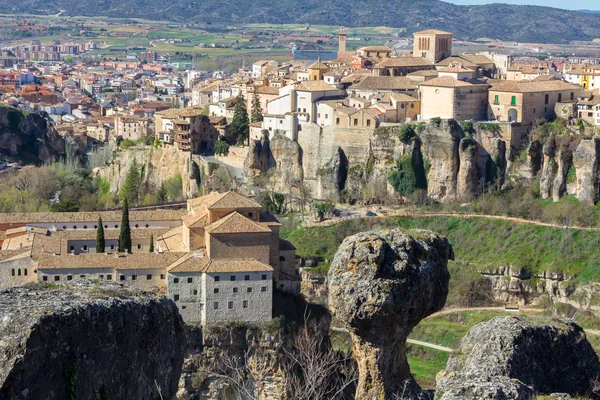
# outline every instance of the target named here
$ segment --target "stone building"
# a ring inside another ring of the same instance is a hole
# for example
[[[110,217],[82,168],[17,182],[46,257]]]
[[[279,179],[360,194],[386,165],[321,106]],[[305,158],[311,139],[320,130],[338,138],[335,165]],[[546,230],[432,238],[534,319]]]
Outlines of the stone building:
[[[433,29],[413,33],[414,38],[413,57],[422,57],[431,62],[436,63],[452,55],[452,33]]]
[[[206,324],[235,321],[248,322],[264,322],[271,318],[273,288],[299,294],[299,275],[296,267],[295,247],[279,238],[280,223],[273,217],[261,211],[261,204],[234,192],[216,193],[188,201],[188,209],[184,211],[130,211],[133,250],[127,254],[116,252],[121,212],[5,214],[0,215],[0,224],[5,230],[0,251],[0,289],[32,283],[67,283],[81,279],[114,281],[167,295],[176,303],[186,323]],[[103,217],[106,243],[105,253],[96,253],[95,237],[98,217]],[[150,237],[155,238],[154,252],[150,252]]]
[[[487,116],[488,98],[488,91],[489,85],[482,81],[474,80],[458,80],[451,76],[440,76],[440,77],[420,83],[419,89],[421,104],[421,119],[426,120],[433,118],[437,118],[463,120],[485,120]]]

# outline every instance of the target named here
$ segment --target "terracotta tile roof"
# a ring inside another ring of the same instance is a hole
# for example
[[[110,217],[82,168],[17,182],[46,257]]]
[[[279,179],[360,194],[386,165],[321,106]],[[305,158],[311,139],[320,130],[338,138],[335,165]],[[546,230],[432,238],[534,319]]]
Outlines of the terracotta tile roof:
[[[247,197],[241,195],[235,192],[229,191],[213,197],[209,198],[206,202],[206,206],[209,210],[213,210],[239,208],[243,209],[254,208],[262,208],[262,205],[251,199]]]
[[[357,50],[362,51],[366,51],[385,52],[391,52],[392,50],[390,47],[386,46],[365,46],[367,47],[362,47]]]
[[[92,222],[97,221],[100,216],[104,222],[121,222],[122,211],[94,211],[92,212],[77,212],[55,213],[51,212],[33,213],[0,213],[0,224],[17,223],[56,223],[63,222],[67,223],[84,222]],[[135,211],[129,211],[129,217],[131,222],[140,221],[174,221],[181,220],[181,217],[187,212],[184,210],[165,210]]]
[[[158,238],[157,242],[160,246],[161,250],[167,252],[178,252],[187,251],[187,249],[183,242],[183,233],[182,235],[183,227],[179,226],[168,231]]]
[[[167,267],[167,271],[172,273],[193,272],[203,272],[206,267],[210,261],[207,257],[200,257],[199,255],[204,253],[197,252],[199,253],[189,253],[185,255]]]
[[[297,91],[306,91],[310,92],[319,91],[330,91],[339,90],[334,87],[328,84],[323,81],[304,81],[297,85],[296,88]]]
[[[421,71],[417,71],[407,74],[408,77],[413,76],[426,76],[424,77],[432,76],[436,76],[438,75],[438,71],[436,70],[419,70]]]
[[[528,93],[558,91],[571,90],[577,93],[583,90],[581,86],[572,84],[561,80],[555,80],[537,81],[495,81],[489,91],[505,92]]]
[[[310,70],[329,70],[329,67],[324,63],[320,59],[307,67]]]
[[[84,253],[76,255],[60,255],[44,254],[39,256],[38,261],[38,270],[53,269],[96,269],[103,268],[120,270],[131,269],[165,269],[186,254],[179,252],[177,253],[164,253],[160,254],[152,253],[144,253],[122,254],[118,254],[96,253]]]
[[[414,90],[418,87],[409,79],[405,77],[379,77],[371,76],[367,77],[360,82],[350,87],[350,90]]]
[[[446,58],[435,64],[437,66],[448,66],[448,65],[457,63],[467,67],[475,67],[479,66],[477,64],[472,62],[467,59],[465,59],[460,56],[452,56],[447,58]]]
[[[390,98],[397,102],[415,102],[419,101],[419,100],[411,96],[401,93],[391,93]]]
[[[474,80],[468,81],[458,80],[450,76],[440,76],[442,77],[435,78],[424,82],[419,85],[423,86],[446,87],[470,87],[474,85],[485,85],[489,86],[488,84],[482,81],[478,81]]]
[[[389,58],[382,61],[374,66],[374,68],[399,67],[412,67],[423,66],[432,67],[434,64],[428,60],[422,57],[402,57],[398,58]]]
[[[491,59],[486,56],[482,55],[476,55],[478,54],[472,55],[464,54],[459,57],[461,58],[475,64],[479,65],[483,65],[493,63]]]
[[[24,254],[29,254],[29,250],[25,251],[21,250],[0,250],[0,263],[1,263],[8,260],[17,255]]]
[[[216,260],[211,260],[203,272],[208,273],[239,272],[272,272],[273,268],[269,265],[260,262],[256,260],[234,259],[220,259]]]
[[[212,224],[205,228],[205,231],[212,234],[221,234],[244,233],[271,233],[270,229],[236,212],[232,212],[232,213],[216,221]]]
[[[21,259],[29,258],[30,256],[30,251],[25,251],[21,250],[19,251],[15,251],[10,253],[10,256],[7,254],[6,258],[2,259],[1,257],[0,259],[0,263],[9,262]]]
[[[208,221],[208,213],[206,211],[196,214],[191,214],[183,217],[183,221],[186,226],[190,228],[194,228],[203,227],[207,225]]]

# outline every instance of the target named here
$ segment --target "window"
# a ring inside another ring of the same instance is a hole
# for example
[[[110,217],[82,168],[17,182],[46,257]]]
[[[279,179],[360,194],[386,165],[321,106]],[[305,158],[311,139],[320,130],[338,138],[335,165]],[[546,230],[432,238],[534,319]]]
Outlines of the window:
[[[243,308],[248,308],[248,301],[244,300],[243,303]]]
[[[179,283],[179,278],[174,278],[173,281],[175,284]]]
[[[319,118],[321,118],[321,114],[319,112],[317,116]]]
[[[252,287],[247,287],[247,293],[251,293],[252,291]]]
[[[175,295],[174,296],[174,301],[179,301],[179,297],[180,298],[178,294],[177,294]]]
[[[160,277],[161,280],[164,280],[165,278],[165,274],[161,274]]]
[[[12,269],[12,271],[11,275],[14,276],[15,276],[15,269]]]
[[[236,280],[236,276],[235,275],[231,275],[230,277],[230,281],[235,281]]]
[[[336,118],[336,125],[339,125],[340,123],[340,118]]]
[[[499,104],[499,95],[495,95],[494,98],[494,104]]]
[[[106,280],[111,281],[112,279],[112,275],[107,275],[106,278]]]
[[[149,225],[147,224],[144,226],[147,228],[149,228]]]
[[[131,278],[132,280],[136,280],[137,278],[137,276],[136,275],[132,275]]]
[[[249,281],[250,279],[250,275],[245,275],[244,279],[245,281]]]
[[[100,274],[102,275],[99,275],[99,279],[102,280],[104,279],[104,275]]]
[[[115,225],[114,228],[117,229],[118,227],[118,225]]]
[[[56,275],[55,277],[54,275],[54,280],[56,281],[60,281],[60,276]]]
[[[142,245],[141,244],[137,244],[137,249],[140,250],[142,249]]]
[[[76,230],[77,228],[76,224],[75,226],[74,224],[73,229]]]
[[[88,246],[86,245],[84,245],[83,248],[84,251],[87,251],[88,250]]]
[[[571,92],[570,95],[570,100],[574,100],[574,92]]]
[[[512,106],[516,105],[516,96],[512,96],[511,99],[511,105],[514,105]]]
[[[261,287],[261,292],[267,292],[267,288],[268,287],[265,286]]]
[[[415,104],[413,103],[411,103],[411,108],[412,110],[415,106]]]
[[[48,277],[47,276],[43,276],[42,279],[44,281],[48,281]]]
[[[220,281],[220,276],[215,276],[214,279],[214,281]]]
[[[104,228],[108,228],[108,225],[104,225]]]
[[[366,122],[366,126],[369,127],[371,126],[371,120],[368,119]]]
[[[228,302],[228,309],[233,309],[233,302]]]
[[[198,291],[197,290],[193,290],[193,295],[197,295],[198,293]]]
[[[110,249],[113,250],[115,249],[115,245],[110,245]]]
[[[74,251],[74,246],[70,246],[70,251]]]
[[[249,218],[252,218],[253,217],[253,213],[251,212],[249,212],[248,215]]]
[[[192,277],[188,277],[187,280],[188,283],[193,283],[193,278]]]
[[[147,280],[152,280],[152,274],[148,274],[147,276]]]
[[[21,269],[18,269],[17,274],[19,276],[21,276]]]
[[[187,306],[182,306],[182,310],[183,308],[185,311],[186,307]]]
[[[125,276],[124,275],[120,275],[120,279],[121,281],[125,281]]]
[[[353,124],[354,126],[358,126],[358,119],[354,119]]]
[[[65,230],[68,228],[65,226],[62,227],[64,231]]]
[[[73,278],[73,276],[71,275],[67,275],[67,281],[71,281]]]
[[[82,275],[84,274],[80,275],[81,280],[82,279],[85,279],[86,277],[86,275]]]
[[[218,302],[214,302],[213,307],[214,309],[218,309],[219,308],[219,304]]]
[[[233,292],[234,294],[238,293],[238,288],[236,287],[233,288]]]
[[[87,229],[87,225],[84,225],[83,228],[86,229]]]
[[[558,93],[558,100],[556,101],[561,102],[562,98],[562,93]]]
[[[265,274],[264,273],[261,277],[262,280],[267,280],[267,275]]]
[[[533,112],[534,113],[536,113],[536,109],[534,107]]]
[[[298,124],[297,130],[298,132],[302,131],[302,125]]]
[[[135,228],[138,228],[140,226],[137,224],[136,223]]]

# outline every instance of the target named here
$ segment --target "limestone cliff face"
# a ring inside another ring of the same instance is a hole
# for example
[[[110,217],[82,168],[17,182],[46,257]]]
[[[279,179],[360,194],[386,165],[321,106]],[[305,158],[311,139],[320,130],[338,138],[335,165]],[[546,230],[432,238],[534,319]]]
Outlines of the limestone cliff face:
[[[427,176],[428,190],[429,197],[434,200],[445,203],[453,202],[458,199],[457,190],[457,180],[460,164],[460,160],[458,150],[461,139],[465,136],[460,127],[455,121],[443,121],[438,129],[434,124],[429,124],[419,136],[423,144],[422,148],[424,157],[430,162],[430,169]]]
[[[579,144],[580,138],[575,136],[570,136],[558,138],[551,136],[543,146],[543,165],[540,177],[540,194],[543,199],[551,198],[557,202],[567,191],[567,175],[570,167],[573,166],[573,155]]]
[[[593,204],[598,200],[600,179],[599,173],[600,153],[600,140],[595,138],[581,141],[573,154],[573,163],[576,170],[576,196],[582,203]]]
[[[449,274],[447,268],[448,259],[452,257],[452,250],[446,238],[424,231],[412,231],[408,234],[395,230],[387,232],[362,233],[346,238],[338,250],[328,274],[329,306],[336,319],[349,331],[354,344],[353,351],[359,370],[359,379],[356,392],[356,399],[389,399],[401,394],[415,396],[420,393],[420,388],[411,375],[405,352],[406,338],[419,321],[443,307],[448,293]]]
[[[339,200],[340,193],[344,190],[348,173],[348,161],[344,153],[341,148],[337,148],[334,152],[331,160],[320,169],[317,174],[317,190],[315,194],[316,198],[335,202]]]
[[[476,197],[478,189],[479,179],[479,175],[477,167],[478,162],[479,144],[470,138],[463,138],[460,143],[459,148],[459,154],[460,166],[457,179],[457,192],[459,195],[459,200],[462,202],[470,202]]]
[[[18,109],[5,106],[0,107],[0,155],[11,161],[21,161],[25,163],[38,164],[56,161],[59,155],[65,152],[65,144],[64,140],[54,128],[50,122],[37,113],[30,113],[26,115]]]
[[[18,400],[53,399],[171,399],[175,395],[184,355],[184,325],[176,306],[172,301],[115,284],[102,284],[82,283],[77,286],[48,290],[33,288],[16,288],[0,293],[0,398]]]
[[[118,192],[123,185],[134,159],[143,168],[143,183],[158,189],[162,182],[173,177],[179,173],[182,178],[182,187],[184,195],[189,198],[197,194],[198,190],[199,167],[200,161],[189,153],[180,151],[173,146],[154,148],[150,146],[136,146],[124,151],[118,151],[116,157],[110,165],[103,167],[96,168],[93,173],[108,180],[111,186],[111,192]]]
[[[565,323],[547,319],[530,319],[523,317],[498,317],[474,326],[461,341],[460,349],[451,355],[445,370],[438,374],[437,383],[436,400],[468,400],[491,399],[501,400],[516,399],[530,399],[534,395],[546,395],[554,393],[564,393],[574,396],[586,396],[591,393],[592,381],[600,372],[600,362],[582,329],[574,323]]]

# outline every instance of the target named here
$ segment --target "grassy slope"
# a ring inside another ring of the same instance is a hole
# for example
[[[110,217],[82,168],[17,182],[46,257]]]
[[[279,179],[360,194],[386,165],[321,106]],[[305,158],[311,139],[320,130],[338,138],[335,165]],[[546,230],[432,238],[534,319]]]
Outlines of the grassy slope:
[[[440,217],[430,218],[412,218],[394,217],[389,219],[377,218],[367,218],[343,222],[334,226],[296,229],[286,234],[286,239],[296,245],[299,256],[313,256],[320,257],[323,270],[327,268],[338,247],[345,237],[361,231],[386,228],[417,229],[426,229],[438,232],[448,237],[454,249],[456,262],[479,268],[488,266],[511,265],[518,268],[523,267],[533,271],[563,271],[569,275],[576,276],[582,281],[591,281],[600,279],[600,252],[596,252],[600,239],[600,233],[559,229],[493,220],[483,218],[465,219]]]

